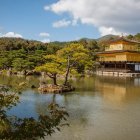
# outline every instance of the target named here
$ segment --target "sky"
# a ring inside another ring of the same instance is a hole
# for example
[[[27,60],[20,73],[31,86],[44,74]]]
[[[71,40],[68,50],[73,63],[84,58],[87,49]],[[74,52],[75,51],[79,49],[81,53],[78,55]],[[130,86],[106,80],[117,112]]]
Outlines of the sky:
[[[76,40],[82,38],[98,38],[108,34],[121,35],[122,33],[127,34],[135,34],[140,31],[140,0],[81,0],[0,0],[0,37],[18,37],[28,39],[38,40],[43,42],[56,41],[65,41]]]

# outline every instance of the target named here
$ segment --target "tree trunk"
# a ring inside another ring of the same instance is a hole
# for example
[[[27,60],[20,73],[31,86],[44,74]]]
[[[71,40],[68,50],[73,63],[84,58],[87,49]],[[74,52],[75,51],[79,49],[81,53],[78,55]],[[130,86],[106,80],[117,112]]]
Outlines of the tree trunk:
[[[64,85],[67,85],[69,73],[70,71],[70,65],[69,61],[69,57],[68,55],[67,66],[67,71],[66,72]]]
[[[49,77],[53,80],[53,84],[56,85],[57,85],[57,76],[56,78],[57,74],[50,74],[46,73],[48,77]]]
[[[56,85],[57,85],[57,81],[56,74],[54,74],[52,78],[53,80],[53,84]]]

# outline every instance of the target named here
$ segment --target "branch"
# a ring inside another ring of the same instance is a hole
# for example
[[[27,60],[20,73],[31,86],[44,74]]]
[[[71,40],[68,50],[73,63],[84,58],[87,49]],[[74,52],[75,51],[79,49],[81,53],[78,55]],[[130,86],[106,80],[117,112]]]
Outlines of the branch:
[[[46,73],[46,75],[50,77],[50,78],[54,78],[53,74]]]

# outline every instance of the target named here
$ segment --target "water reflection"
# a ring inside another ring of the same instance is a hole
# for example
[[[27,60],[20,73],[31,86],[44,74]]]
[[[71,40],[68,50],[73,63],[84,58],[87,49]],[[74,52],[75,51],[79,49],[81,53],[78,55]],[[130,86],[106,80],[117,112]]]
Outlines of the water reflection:
[[[48,139],[51,140],[62,139],[69,140],[73,139],[76,140],[94,140],[92,139],[99,140],[119,140],[130,140],[134,138],[138,140],[140,139],[139,128],[140,130],[139,122],[140,124],[139,116],[140,118],[140,112],[138,111],[140,107],[140,93],[139,80],[131,78],[122,78],[100,77],[96,77],[92,78],[85,78],[80,81],[76,81],[78,88],[75,93],[71,95],[67,95],[67,102],[66,106],[70,112],[71,122],[70,120],[71,127],[64,129],[63,133],[58,133]]]
[[[15,108],[8,113],[12,114],[16,114],[19,116],[32,116],[36,117],[40,114],[44,114],[47,110],[46,108],[49,103],[53,101],[57,103],[61,106],[65,106],[70,115],[69,122],[71,127],[63,128],[61,132],[57,132],[51,137],[47,137],[47,140],[108,140],[131,140],[135,138],[135,140],[140,140],[140,134],[139,132],[140,128],[140,114],[139,110],[140,106],[140,78],[132,78],[98,77],[94,77],[78,79],[71,82],[76,86],[76,91],[69,94],[63,95],[43,94],[39,94],[36,89],[32,89],[28,88],[24,89],[23,93],[20,97],[22,102]],[[39,79],[32,77],[28,79],[24,79],[35,84],[39,83]],[[2,81],[0,77],[0,83],[7,81],[4,77]]]
[[[123,101],[125,98],[127,91],[127,87],[125,86],[126,82],[126,79],[121,79],[121,82],[120,79],[116,78],[109,78],[108,81],[106,77],[99,77],[96,82],[96,88],[101,92],[104,99],[104,101],[111,102],[111,103],[115,103],[119,104],[119,103],[123,102]]]
[[[64,122],[66,121],[68,116],[69,116],[66,110],[58,105],[59,104],[56,104],[54,100],[49,104],[46,107],[47,109],[44,114],[38,114],[38,118],[32,117],[25,117],[19,118],[16,114],[10,115],[9,116],[8,110],[12,109],[12,107],[16,106],[19,100],[19,97],[17,93],[13,93],[7,86],[2,86],[1,84],[0,89],[0,139],[6,140],[37,140],[40,138],[44,139],[43,138],[48,135],[52,135],[56,130],[60,131],[62,126],[68,125],[69,124]],[[55,94],[54,97],[52,98],[55,98]]]
[[[96,89],[100,91],[101,92],[104,99],[104,101],[111,102],[113,104],[118,104],[122,103],[122,104],[127,102],[132,101],[140,95],[140,86],[139,88],[140,84],[140,78],[126,78],[110,77],[98,77],[96,80],[96,86],[95,84]]]

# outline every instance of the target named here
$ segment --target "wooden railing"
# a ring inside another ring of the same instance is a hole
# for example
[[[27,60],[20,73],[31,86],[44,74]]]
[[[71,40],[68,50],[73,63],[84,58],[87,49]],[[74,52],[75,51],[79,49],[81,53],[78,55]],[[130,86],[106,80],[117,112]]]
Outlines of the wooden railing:
[[[131,72],[131,70],[129,69],[123,69],[115,68],[117,69],[113,68],[99,68],[98,71],[113,72],[123,72],[128,73],[126,72]]]

